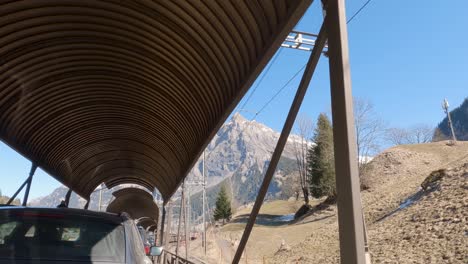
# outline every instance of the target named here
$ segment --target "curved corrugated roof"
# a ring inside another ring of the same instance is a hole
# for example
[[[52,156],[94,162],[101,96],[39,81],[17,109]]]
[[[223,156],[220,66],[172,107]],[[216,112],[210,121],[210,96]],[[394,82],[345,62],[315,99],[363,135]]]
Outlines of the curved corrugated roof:
[[[1,1],[0,6],[0,139],[37,164],[48,173],[83,197],[87,197],[102,182],[111,187],[124,183],[135,183],[152,190],[155,186],[166,199],[173,194],[196,161],[199,155],[308,6],[311,0],[213,1],[154,1],[27,0],[23,1]]]
[[[144,190],[137,188],[125,188],[114,192],[113,195],[115,198],[107,207],[106,212],[117,213],[126,212],[135,220],[148,218],[157,223],[159,215],[159,210],[157,205],[154,201],[152,195]]]
[[[153,219],[148,217],[144,217],[139,219],[138,220],[136,223],[137,225],[142,226],[145,230],[149,228],[150,227],[156,226],[157,228],[157,222]],[[147,231],[153,231],[153,229],[149,230]]]

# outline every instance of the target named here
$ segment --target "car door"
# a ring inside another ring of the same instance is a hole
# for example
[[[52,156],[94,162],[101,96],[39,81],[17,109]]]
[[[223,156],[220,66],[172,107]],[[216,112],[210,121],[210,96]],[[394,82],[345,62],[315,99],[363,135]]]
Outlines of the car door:
[[[134,221],[130,219],[126,221],[126,225],[128,228],[128,236],[126,236],[127,244],[128,242],[130,252],[129,252],[131,256],[130,258],[132,258],[129,263],[144,264],[152,264],[151,260],[145,255],[145,252],[143,244],[136,226],[133,222]]]

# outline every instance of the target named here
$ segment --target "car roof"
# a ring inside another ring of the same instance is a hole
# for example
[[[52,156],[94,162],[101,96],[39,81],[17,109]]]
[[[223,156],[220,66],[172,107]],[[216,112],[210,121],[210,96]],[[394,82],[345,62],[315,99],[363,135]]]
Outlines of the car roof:
[[[4,214],[8,214],[12,212],[31,212],[40,214],[43,213],[49,213],[58,214],[66,216],[78,216],[88,218],[93,218],[111,222],[116,223],[121,223],[127,220],[129,218],[124,214],[117,214],[104,212],[100,212],[82,209],[68,208],[57,208],[35,207],[13,206],[0,206],[0,216]]]

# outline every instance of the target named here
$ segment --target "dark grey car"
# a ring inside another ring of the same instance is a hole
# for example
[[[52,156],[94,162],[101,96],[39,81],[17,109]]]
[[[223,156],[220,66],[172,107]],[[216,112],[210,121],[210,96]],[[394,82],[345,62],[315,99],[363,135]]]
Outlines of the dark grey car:
[[[78,209],[54,208],[4,207],[0,207],[0,264],[7,263],[119,263],[151,264],[151,260],[147,257],[138,231],[133,221],[125,214],[119,215]]]

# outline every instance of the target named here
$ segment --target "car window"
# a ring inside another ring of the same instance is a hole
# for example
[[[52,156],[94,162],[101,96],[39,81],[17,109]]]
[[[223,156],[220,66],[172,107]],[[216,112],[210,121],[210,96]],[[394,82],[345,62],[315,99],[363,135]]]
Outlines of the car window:
[[[35,226],[31,226],[27,232],[26,231],[25,237],[34,237],[35,235]]]
[[[64,241],[77,241],[80,236],[80,233],[81,229],[76,227],[65,227],[67,228],[63,228],[61,240]]]
[[[8,222],[7,222],[0,224],[0,245],[6,244],[5,243],[5,239],[11,234],[18,224],[18,222],[12,221]]]
[[[19,214],[17,215],[0,216],[0,259],[35,259],[71,261],[96,261],[114,263],[121,263],[125,262],[125,231],[121,224],[112,223],[96,218],[82,216],[44,215]]]

